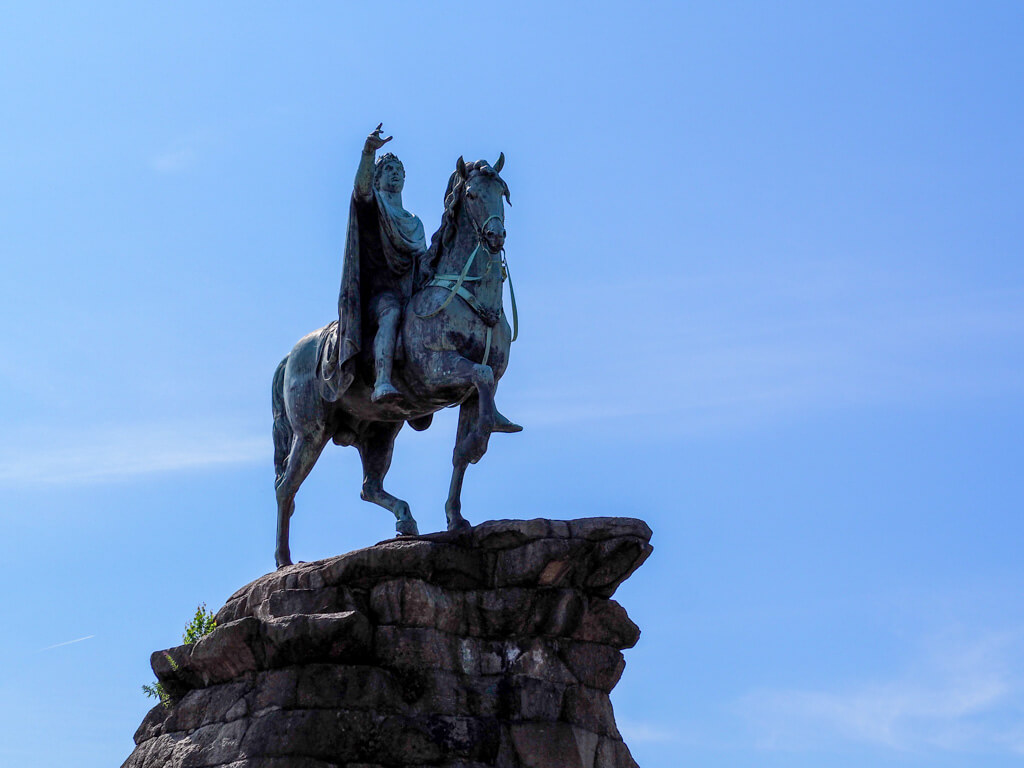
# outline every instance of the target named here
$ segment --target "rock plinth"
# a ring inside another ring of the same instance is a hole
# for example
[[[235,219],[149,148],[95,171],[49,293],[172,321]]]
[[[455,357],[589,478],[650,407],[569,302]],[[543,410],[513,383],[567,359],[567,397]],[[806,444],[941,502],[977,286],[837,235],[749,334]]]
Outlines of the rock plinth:
[[[284,567],[241,588],[216,615],[217,628],[197,643],[153,653],[151,666],[173,701],[150,711],[134,736],[137,747],[121,768],[485,768],[628,768],[636,765],[617,730],[609,695],[625,668],[622,650],[633,646],[641,634],[611,594],[649,556],[651,531],[643,521],[620,518],[593,518],[573,521],[492,521],[468,530],[399,538],[334,558]]]

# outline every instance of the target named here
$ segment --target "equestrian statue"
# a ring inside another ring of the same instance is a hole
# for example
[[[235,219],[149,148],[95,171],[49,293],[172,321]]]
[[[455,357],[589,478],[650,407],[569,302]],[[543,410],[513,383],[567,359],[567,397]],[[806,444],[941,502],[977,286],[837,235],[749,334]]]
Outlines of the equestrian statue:
[[[428,428],[435,412],[450,405],[460,408],[451,482],[445,507],[448,531],[470,526],[461,513],[461,491],[466,467],[484,456],[492,432],[518,432],[522,429],[495,408],[495,389],[508,364],[510,344],[516,337],[503,312],[503,283],[508,274],[504,254],[504,201],[510,201],[508,187],[499,175],[504,163],[504,154],[492,165],[483,160],[467,163],[460,157],[447,185],[440,228],[426,245],[422,221],[403,207],[404,165],[390,152],[375,160],[376,152],[393,137],[383,137],[381,124],[366,138],[350,204],[337,320],[303,337],[277,367],[272,384],[277,510],[276,566],[290,565],[289,526],[297,491],[329,441],[359,449],[363,470],[361,497],[393,512],[399,536],[419,534],[408,504],[384,490],[383,481],[391,463],[395,438],[406,422],[416,431]],[[512,293],[513,326],[518,325]]]

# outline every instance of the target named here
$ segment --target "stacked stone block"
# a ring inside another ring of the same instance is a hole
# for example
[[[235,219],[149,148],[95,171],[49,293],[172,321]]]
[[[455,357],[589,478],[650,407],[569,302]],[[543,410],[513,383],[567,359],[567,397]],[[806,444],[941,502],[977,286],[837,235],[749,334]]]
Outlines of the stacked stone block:
[[[635,764],[616,726],[609,695],[625,667],[621,651],[636,644],[640,631],[610,595],[649,556],[651,531],[641,520],[594,518],[574,521],[492,521],[469,530],[399,538],[335,558],[281,568],[238,590],[217,614],[217,628],[197,643],[153,653],[152,668],[172,699],[170,707],[158,705],[146,717],[135,735],[137,747],[122,768],[484,768],[627,768]]]

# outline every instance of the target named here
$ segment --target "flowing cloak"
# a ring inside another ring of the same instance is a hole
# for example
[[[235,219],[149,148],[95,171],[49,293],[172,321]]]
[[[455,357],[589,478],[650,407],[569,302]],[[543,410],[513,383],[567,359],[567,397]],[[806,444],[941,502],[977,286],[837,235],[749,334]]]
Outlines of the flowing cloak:
[[[320,373],[318,381],[321,396],[328,401],[337,401],[348,388],[355,377],[359,353],[363,347],[364,319],[374,323],[374,318],[364,318],[364,312],[373,297],[390,291],[403,306],[411,295],[416,268],[426,249],[423,225],[419,218],[400,207],[392,205],[374,188],[372,199],[364,201],[354,193],[351,197],[338,307],[338,322],[327,327],[321,343],[325,347],[320,357]]]

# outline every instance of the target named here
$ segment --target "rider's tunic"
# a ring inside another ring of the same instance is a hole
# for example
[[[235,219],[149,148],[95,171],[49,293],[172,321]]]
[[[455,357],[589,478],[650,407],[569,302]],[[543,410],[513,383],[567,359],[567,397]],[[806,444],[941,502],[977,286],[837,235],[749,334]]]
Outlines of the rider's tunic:
[[[360,245],[362,281],[361,292],[366,305],[366,317],[377,318],[385,310],[391,308],[401,310],[411,295],[416,265],[427,249],[423,225],[418,217],[402,208],[392,204],[374,188],[372,201],[363,202],[356,198],[356,207],[360,217]]]
[[[337,330],[328,330],[321,361],[318,382],[321,396],[328,401],[336,401],[354,380],[357,356],[364,345],[364,330],[368,343],[376,331],[377,320],[384,311],[394,308],[401,312],[412,293],[418,264],[427,250],[423,225],[418,217],[391,203],[374,187],[371,199],[364,199],[354,192],[351,201],[339,300]],[[370,326],[364,329],[364,320]]]

